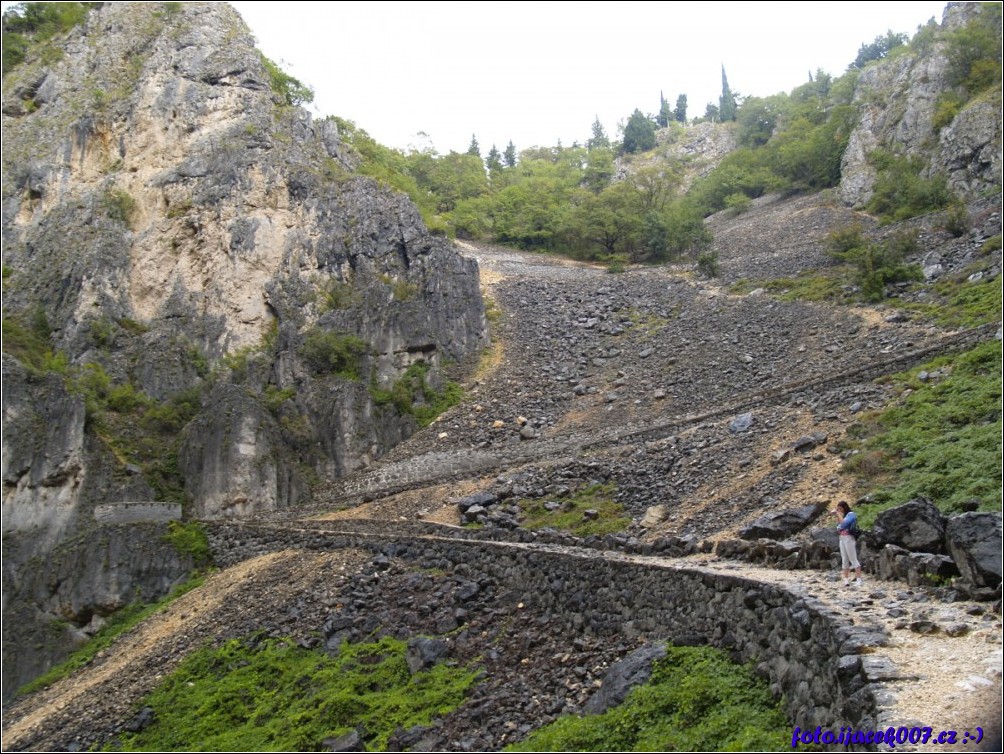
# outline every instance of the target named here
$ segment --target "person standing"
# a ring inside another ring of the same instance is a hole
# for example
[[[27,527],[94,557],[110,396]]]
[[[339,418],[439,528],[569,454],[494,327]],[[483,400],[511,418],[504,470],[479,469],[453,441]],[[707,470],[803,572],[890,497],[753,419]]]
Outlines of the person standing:
[[[839,502],[834,513],[838,521],[837,526],[839,543],[842,565],[842,574],[844,586],[850,586],[850,570],[852,566],[856,571],[855,585],[862,585],[862,570],[857,556],[856,545],[857,516],[850,508],[849,504],[845,502]]]

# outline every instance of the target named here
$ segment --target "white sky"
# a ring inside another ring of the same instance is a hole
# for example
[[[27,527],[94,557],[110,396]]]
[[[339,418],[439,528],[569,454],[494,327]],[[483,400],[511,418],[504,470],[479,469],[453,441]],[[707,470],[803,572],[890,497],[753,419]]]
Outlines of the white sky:
[[[839,76],[856,56],[859,47],[889,29],[911,35],[932,16],[940,23],[945,2],[326,2],[234,2],[264,52],[316,92],[312,112],[351,119],[382,143],[396,148],[430,145],[416,134],[426,132],[439,152],[465,151],[475,133],[484,155],[494,142],[501,151],[511,138],[518,149],[586,141],[597,115],[612,138],[635,107],[648,114],[658,111],[660,89],[673,107],[680,92],[688,96],[688,117],[703,115],[707,102],[718,102],[723,63],[733,92],[765,97],[800,85],[818,68]]]
[[[673,107],[680,92],[688,96],[688,117],[703,115],[706,103],[719,100],[722,63],[733,91],[760,97],[793,89],[818,68],[840,76],[862,45],[889,29],[911,35],[932,16],[940,23],[945,2],[315,2],[234,2],[266,54],[315,90],[314,113],[351,119],[382,143],[397,148],[428,145],[415,134],[425,131],[439,152],[466,150],[474,133],[484,155],[494,142],[502,150],[511,138],[518,149],[586,141],[597,114],[611,138],[636,107],[649,114],[658,111],[660,89]]]

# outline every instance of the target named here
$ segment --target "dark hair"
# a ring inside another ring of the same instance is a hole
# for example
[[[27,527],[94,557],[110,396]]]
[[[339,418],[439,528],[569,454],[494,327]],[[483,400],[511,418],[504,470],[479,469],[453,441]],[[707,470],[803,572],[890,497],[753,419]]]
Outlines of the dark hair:
[[[836,505],[837,511],[842,509],[845,514],[850,512],[850,507],[848,503],[842,501]]]

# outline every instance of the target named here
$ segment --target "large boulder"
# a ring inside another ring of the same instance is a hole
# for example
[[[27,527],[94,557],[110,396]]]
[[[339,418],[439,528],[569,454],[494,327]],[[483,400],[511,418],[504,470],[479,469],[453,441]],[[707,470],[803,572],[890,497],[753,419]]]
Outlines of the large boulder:
[[[975,512],[952,517],[948,519],[945,534],[945,539],[949,553],[955,562],[964,580],[978,587],[997,588],[1002,582],[1002,519],[1000,514]]]
[[[878,515],[872,528],[872,536],[878,544],[892,544],[916,552],[944,553],[945,520],[941,513],[931,501],[924,498],[918,498],[900,506],[886,510]]]
[[[828,505],[824,502],[818,502],[797,508],[766,514],[740,530],[739,534],[743,539],[752,540],[763,538],[778,540],[787,538],[808,526]]]
[[[666,655],[666,648],[662,645],[649,645],[636,650],[620,661],[614,664],[607,670],[600,687],[584,705],[583,711],[588,714],[599,714],[622,703],[633,688],[647,682],[651,675],[654,663]]]

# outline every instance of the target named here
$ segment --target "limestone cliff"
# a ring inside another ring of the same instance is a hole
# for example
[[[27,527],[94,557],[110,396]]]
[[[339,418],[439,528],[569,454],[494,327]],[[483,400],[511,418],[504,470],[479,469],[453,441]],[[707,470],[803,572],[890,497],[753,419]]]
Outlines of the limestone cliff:
[[[948,3],[941,25],[922,44],[915,39],[907,53],[871,64],[862,70],[855,89],[854,103],[858,110],[859,122],[852,134],[841,165],[840,197],[850,206],[862,207],[871,199],[877,175],[876,167],[869,158],[879,148],[898,155],[920,159],[925,175],[944,174],[951,190],[965,200],[972,200],[989,191],[998,191],[1001,180],[1001,151],[1000,90],[968,99],[954,116],[945,116],[944,104],[949,97],[961,102],[966,99],[965,88],[955,81],[952,68],[953,62],[948,35],[963,29],[992,4]]]
[[[121,578],[116,598],[80,596],[105,593],[108,579],[81,568],[56,578],[23,570],[28,557],[40,558],[95,529],[93,507],[102,502],[157,500],[183,501],[187,515],[206,518],[245,515],[291,506],[307,499],[311,482],[358,469],[410,434],[418,426],[409,408],[446,384],[446,369],[469,362],[486,343],[486,326],[474,262],[463,259],[447,241],[430,235],[409,199],[356,173],[358,158],[340,140],[336,126],[292,105],[281,77],[269,70],[239,16],[228,5],[212,3],[110,3],[91,10],[83,23],[32,52],[3,78],[3,276],[4,340],[3,526],[5,534],[4,600],[29,600],[42,617],[58,614],[78,625],[133,598],[136,584]],[[140,592],[150,598],[185,573],[183,557],[166,580]]]

